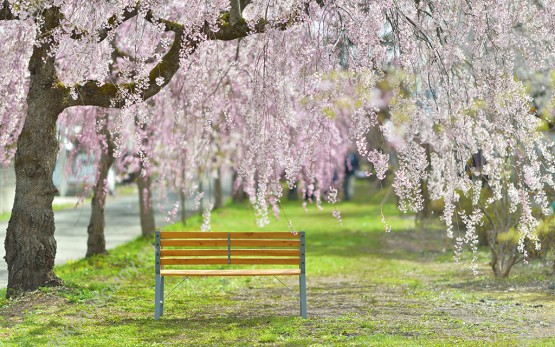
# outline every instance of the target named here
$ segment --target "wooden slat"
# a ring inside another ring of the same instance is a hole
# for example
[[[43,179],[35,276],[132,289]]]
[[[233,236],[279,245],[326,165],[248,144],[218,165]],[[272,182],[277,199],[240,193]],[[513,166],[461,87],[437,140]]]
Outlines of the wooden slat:
[[[228,260],[226,256],[226,258],[162,258],[160,261],[162,265],[200,265],[223,264],[228,264]]]
[[[231,247],[291,247],[300,248],[300,240],[231,240]],[[164,247],[172,246],[177,247],[227,247],[229,241],[225,240],[183,240],[165,239],[161,241],[161,246]]]
[[[262,265],[266,264],[269,265],[299,265],[301,259],[297,258],[234,258],[236,259],[231,258],[231,262],[229,264],[234,265],[253,265],[257,264]],[[227,257],[225,258],[162,258],[160,261],[162,265],[203,265],[224,264],[228,264],[228,261]]]
[[[230,232],[230,239],[300,239],[300,233],[294,234],[290,232]]]
[[[231,239],[231,247],[293,247],[300,248],[300,240],[241,240]]]
[[[288,275],[300,275],[300,269],[252,269],[244,270],[239,270],[161,270],[161,275],[164,276],[265,276]]]
[[[227,239],[228,232],[188,232],[178,231],[174,232],[168,231],[161,231],[161,239]],[[230,232],[231,239],[300,239],[300,233],[295,234],[288,232]]]
[[[227,240],[228,236],[227,237],[228,232],[186,232],[180,231],[174,232],[166,231],[162,231],[160,234],[161,239],[223,239]]]
[[[235,249],[231,248],[231,257],[238,256],[281,256],[296,257],[300,257],[300,251],[295,249]]]
[[[299,250],[293,249],[231,249],[231,257],[242,256],[272,256],[295,257],[299,257],[300,255]],[[161,257],[178,256],[228,256],[228,249],[161,249]]]
[[[258,264],[263,265],[261,264],[286,265],[300,265],[300,258],[234,258],[236,259],[231,258],[231,265],[244,265],[251,264],[253,265]]]
[[[227,248],[228,243],[227,239],[225,240],[171,240],[165,239],[160,241],[162,247],[174,246],[177,247],[218,247],[218,246]]]
[[[227,256],[228,252],[227,248],[225,249],[161,249],[161,257],[174,256]],[[298,250],[297,253],[298,255]]]

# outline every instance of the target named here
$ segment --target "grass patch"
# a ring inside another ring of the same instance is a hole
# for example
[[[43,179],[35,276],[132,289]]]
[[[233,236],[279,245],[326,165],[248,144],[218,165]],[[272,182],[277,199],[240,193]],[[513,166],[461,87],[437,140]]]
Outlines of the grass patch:
[[[11,212],[5,212],[0,214],[0,222],[2,222],[9,221],[9,220],[11,216]]]
[[[70,346],[154,346],[161,345],[184,346],[331,346],[555,346],[555,285],[547,267],[538,262],[527,266],[516,266],[510,279],[498,280],[490,276],[487,250],[480,251],[478,260],[480,275],[474,278],[468,265],[454,265],[452,253],[440,230],[416,229],[411,218],[398,213],[393,205],[380,206],[378,196],[372,202],[341,203],[342,225],[336,222],[328,205],[323,212],[309,206],[308,214],[298,204],[286,203],[283,208],[297,230],[306,230],[307,244],[308,320],[298,318],[297,280],[293,278],[190,278],[166,278],[165,315],[157,322],[153,318],[154,274],[153,239],[139,239],[112,250],[110,254],[72,262],[56,268],[56,273],[66,281],[66,287],[46,288],[14,300],[0,300],[0,338],[6,346],[36,346],[51,343]],[[213,212],[212,229],[218,231],[242,231],[257,230],[251,207],[232,206]],[[198,230],[202,221],[199,216],[192,216],[185,227],[178,223],[167,229],[182,230]],[[287,230],[287,222],[283,216],[263,230]],[[383,210],[394,231],[386,234],[380,219]]]

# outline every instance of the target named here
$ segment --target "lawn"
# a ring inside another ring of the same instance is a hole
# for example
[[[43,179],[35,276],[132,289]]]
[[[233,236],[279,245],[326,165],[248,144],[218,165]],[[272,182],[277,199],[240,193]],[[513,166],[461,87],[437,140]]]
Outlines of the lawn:
[[[154,268],[153,239],[140,239],[114,249],[109,254],[56,267],[56,273],[67,282],[64,288],[46,288],[13,301],[0,299],[0,346],[41,346],[46,344],[73,346],[331,346],[554,346],[555,341],[555,277],[549,274],[550,267],[541,262],[515,266],[510,280],[492,279],[487,250],[481,250],[479,256],[479,276],[474,276],[468,264],[455,265],[451,247],[438,227],[415,228],[412,217],[399,214],[390,201],[381,208],[379,195],[373,201],[341,203],[342,223],[338,224],[331,214],[330,205],[321,212],[312,206],[306,213],[299,203],[287,203],[282,207],[297,229],[307,231],[307,253],[308,320],[298,317],[297,279],[264,277],[166,279],[165,315],[158,321],[153,320]],[[256,230],[253,213],[248,206],[230,206],[213,213],[213,230],[249,231]],[[174,225],[170,229],[199,230],[201,219],[193,216],[187,226]],[[287,222],[282,216],[281,220],[274,222],[263,230],[287,230]],[[387,234],[380,220],[382,209],[393,230]]]

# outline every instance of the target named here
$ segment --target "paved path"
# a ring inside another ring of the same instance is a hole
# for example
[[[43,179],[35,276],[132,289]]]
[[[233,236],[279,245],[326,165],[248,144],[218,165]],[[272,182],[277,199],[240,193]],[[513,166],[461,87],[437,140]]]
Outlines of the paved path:
[[[55,236],[57,243],[56,265],[63,264],[69,260],[82,258],[86,255],[87,228],[90,217],[90,204],[80,207],[55,212],[55,219],[56,229]],[[105,211],[106,215],[105,235],[107,248],[111,248],[134,239],[141,235],[138,198],[135,194],[131,196],[108,198]],[[4,243],[8,222],[0,222],[0,288],[6,288],[8,278],[7,265],[4,259],[5,252]],[[161,226],[166,223],[165,216],[158,212],[155,215],[156,225]],[[170,211],[172,202],[168,202],[169,206],[165,209]]]

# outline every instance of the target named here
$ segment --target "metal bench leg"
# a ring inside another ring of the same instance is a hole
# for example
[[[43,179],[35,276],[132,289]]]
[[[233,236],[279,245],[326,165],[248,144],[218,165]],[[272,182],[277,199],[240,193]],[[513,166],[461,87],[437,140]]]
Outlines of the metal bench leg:
[[[306,291],[306,281],[305,258],[305,252],[306,248],[305,246],[306,240],[304,231],[300,231],[300,267],[301,273],[299,277],[300,302],[300,314],[302,318],[307,318],[307,312]]]
[[[164,281],[165,277],[163,276],[161,276],[161,286],[160,303],[160,316],[163,315],[164,309]]]
[[[306,275],[302,273],[299,277],[300,295],[300,314],[303,318],[307,318],[307,312],[306,291]]]
[[[163,308],[163,277],[158,274],[156,275],[155,290],[155,320],[159,319],[162,314]]]
[[[160,231],[156,229],[155,234],[155,316],[155,320],[159,319],[163,312],[164,288],[164,279],[161,275],[160,252],[161,247],[160,236]]]

